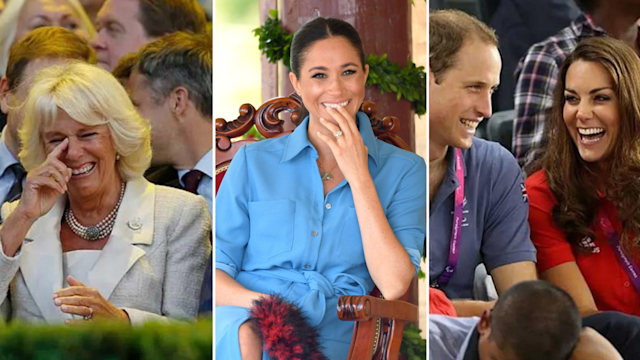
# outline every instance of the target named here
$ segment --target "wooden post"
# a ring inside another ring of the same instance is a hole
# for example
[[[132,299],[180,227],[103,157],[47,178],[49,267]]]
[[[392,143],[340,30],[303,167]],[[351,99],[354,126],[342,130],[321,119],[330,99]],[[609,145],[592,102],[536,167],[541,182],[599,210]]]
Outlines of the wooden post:
[[[278,82],[279,78],[278,73],[278,65],[270,63],[266,57],[267,56],[261,55],[261,97],[263,103],[272,98],[279,96],[278,87]],[[278,10],[277,0],[260,0],[259,6],[260,8],[260,24],[263,25],[269,14],[269,10]]]

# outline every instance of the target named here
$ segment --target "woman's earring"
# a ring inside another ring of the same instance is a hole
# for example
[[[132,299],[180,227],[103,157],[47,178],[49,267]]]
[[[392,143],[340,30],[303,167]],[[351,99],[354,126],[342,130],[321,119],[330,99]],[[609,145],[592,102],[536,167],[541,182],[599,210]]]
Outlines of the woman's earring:
[[[116,154],[116,161],[120,160],[120,155],[118,154]]]

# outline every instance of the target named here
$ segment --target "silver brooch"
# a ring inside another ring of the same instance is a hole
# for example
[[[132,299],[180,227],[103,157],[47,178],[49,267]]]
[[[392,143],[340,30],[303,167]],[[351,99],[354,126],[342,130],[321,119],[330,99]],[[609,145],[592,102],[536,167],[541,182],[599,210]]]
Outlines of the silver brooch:
[[[137,217],[127,222],[127,226],[132,230],[136,231],[141,229],[142,228],[142,224],[139,218]]]

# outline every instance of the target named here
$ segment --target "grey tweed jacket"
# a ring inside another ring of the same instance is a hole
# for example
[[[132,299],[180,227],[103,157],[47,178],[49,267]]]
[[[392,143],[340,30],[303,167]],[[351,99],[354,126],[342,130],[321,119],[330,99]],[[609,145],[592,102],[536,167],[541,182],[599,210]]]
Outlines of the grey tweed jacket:
[[[87,285],[95,288],[114,305],[127,311],[132,323],[169,318],[194,318],[197,312],[201,286],[207,260],[211,252],[211,221],[204,199],[182,190],[151,184],[142,177],[128,182],[112,233],[93,268],[89,271]],[[60,240],[60,226],[67,197],[61,197],[51,210],[35,222],[28,233],[18,253],[13,257],[7,257],[0,248],[0,300],[6,318],[32,322],[60,322],[72,317],[60,311],[53,301],[53,292],[63,287],[62,250]],[[16,207],[17,202],[2,206],[3,219]]]

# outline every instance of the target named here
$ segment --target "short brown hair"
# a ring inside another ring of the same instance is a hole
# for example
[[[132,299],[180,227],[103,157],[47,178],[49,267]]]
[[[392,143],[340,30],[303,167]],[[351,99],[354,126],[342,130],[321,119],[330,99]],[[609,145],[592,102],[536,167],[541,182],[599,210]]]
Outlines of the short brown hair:
[[[206,32],[206,18],[205,13],[201,5],[195,0],[139,0],[139,20],[145,30],[146,34],[151,37],[159,37],[165,34],[180,31],[186,31],[196,33],[202,33]]]
[[[497,47],[498,41],[494,30],[474,17],[458,10],[438,10],[430,13],[429,20],[429,63],[430,71],[433,72],[436,78],[436,83],[440,79],[441,75],[454,65],[456,60],[456,55],[464,43],[472,38],[479,40]]]
[[[149,83],[152,97],[157,104],[163,101],[177,86],[184,86],[189,92],[189,99],[193,102],[197,109],[202,115],[212,117],[212,40],[210,36],[205,34],[193,34],[182,32],[175,32],[164,36],[144,46],[137,54],[137,60],[132,70],[136,70],[146,78]]]
[[[96,56],[93,48],[89,45],[85,39],[66,29],[59,27],[41,27],[33,30],[13,45],[10,50],[6,73],[9,90],[13,90],[17,88],[21,82],[23,73],[27,65],[34,60],[44,58],[57,58],[82,60],[92,64],[96,62]]]
[[[138,55],[136,52],[132,52],[125,55],[120,58],[115,68],[111,72],[114,77],[120,81],[124,80],[128,80],[138,59]]]

